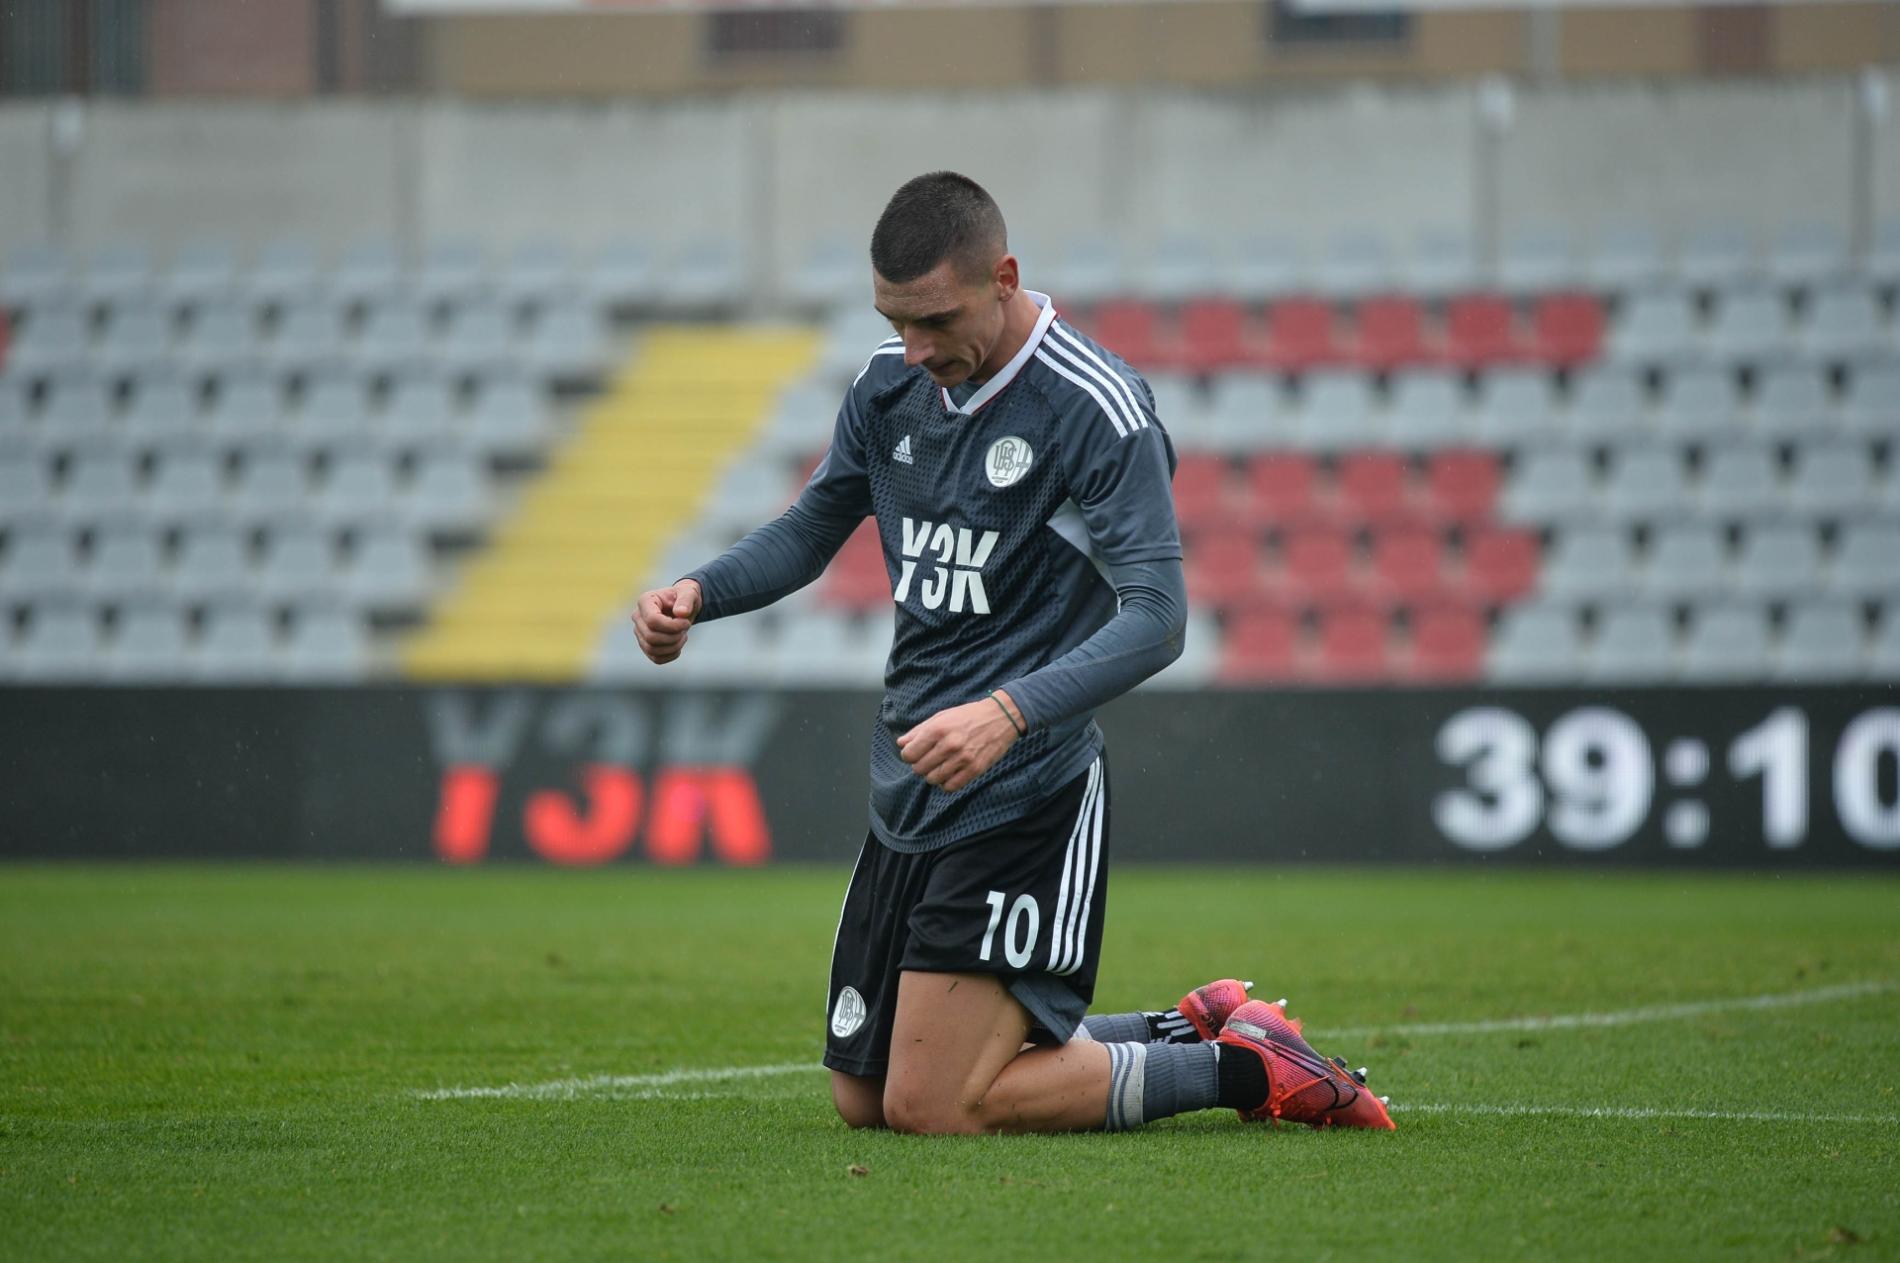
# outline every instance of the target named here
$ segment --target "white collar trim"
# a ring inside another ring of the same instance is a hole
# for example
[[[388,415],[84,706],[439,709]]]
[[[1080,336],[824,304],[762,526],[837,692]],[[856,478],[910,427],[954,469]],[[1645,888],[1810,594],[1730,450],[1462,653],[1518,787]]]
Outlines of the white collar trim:
[[[939,389],[946,410],[953,414],[972,415],[1007,387],[1036,351],[1056,316],[1056,311],[1048,295],[1035,291],[1024,290],[1040,309],[1037,321],[1023,345],[1008,363],[961,406],[954,403],[947,390]]]

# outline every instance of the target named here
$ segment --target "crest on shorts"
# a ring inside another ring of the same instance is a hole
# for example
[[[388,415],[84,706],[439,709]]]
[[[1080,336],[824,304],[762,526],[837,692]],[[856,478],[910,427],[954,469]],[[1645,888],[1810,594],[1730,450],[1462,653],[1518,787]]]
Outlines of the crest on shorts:
[[[1030,470],[1034,457],[1033,451],[1028,443],[1020,437],[1011,435],[996,440],[989,448],[985,458],[985,472],[992,485],[1004,489],[1018,481]]]
[[[850,1037],[863,1025],[867,1012],[865,1002],[859,993],[851,986],[845,986],[840,992],[831,1015],[830,1024],[831,1033],[840,1040]]]

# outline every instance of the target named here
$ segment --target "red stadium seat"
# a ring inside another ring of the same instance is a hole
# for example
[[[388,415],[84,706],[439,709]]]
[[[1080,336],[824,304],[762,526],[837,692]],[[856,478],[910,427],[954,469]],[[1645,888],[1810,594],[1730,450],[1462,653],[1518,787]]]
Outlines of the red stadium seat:
[[[1378,533],[1373,539],[1371,572],[1368,583],[1370,595],[1380,602],[1396,605],[1412,605],[1439,597],[1446,587],[1443,540],[1436,532],[1418,528],[1399,528]]]
[[[1094,338],[1136,367],[1142,369],[1165,367],[1168,359],[1160,326],[1160,318],[1154,307],[1146,303],[1130,300],[1119,300],[1104,304],[1095,311],[1087,329]]]
[[[1426,363],[1434,358],[1435,351],[1429,340],[1424,309],[1417,300],[1406,296],[1389,295],[1366,299],[1358,305],[1355,335],[1350,345],[1350,359],[1356,364],[1373,371],[1389,371],[1398,367]]]
[[[1415,512],[1411,494],[1411,470],[1403,456],[1387,452],[1360,451],[1347,454],[1338,465],[1335,507],[1342,520],[1352,523],[1383,524],[1405,520]]]
[[[1471,294],[1452,299],[1447,308],[1445,356],[1452,364],[1469,369],[1512,362],[1522,357],[1524,350],[1518,332],[1516,312],[1507,298],[1496,294]]]
[[[1517,600],[1535,588],[1540,567],[1541,549],[1539,538],[1534,531],[1494,528],[1467,535],[1462,590],[1473,599],[1485,603],[1502,604]]]
[[[874,522],[867,520],[848,539],[825,573],[821,596],[823,603],[852,610],[870,610],[889,604],[892,599],[892,589],[884,561],[880,539]]]
[[[1284,681],[1296,678],[1299,672],[1300,633],[1297,619],[1288,610],[1262,609],[1238,615],[1230,620],[1222,648],[1219,676],[1226,683],[1254,683]]]
[[[1223,457],[1206,454],[1188,454],[1180,457],[1172,481],[1177,518],[1183,530],[1192,531],[1233,522],[1235,505],[1231,489],[1231,471]]]
[[[1388,679],[1393,673],[1389,655],[1387,621],[1379,613],[1363,608],[1343,608],[1325,612],[1321,618],[1317,651],[1310,673],[1315,680],[1333,683],[1364,683]]]
[[[1351,599],[1357,587],[1356,549],[1350,536],[1338,530],[1323,528],[1302,528],[1289,533],[1283,541],[1280,566],[1276,574],[1275,588],[1282,601],[1292,605],[1339,605]]]
[[[1175,366],[1188,372],[1209,373],[1242,366],[1249,362],[1250,352],[1246,311],[1240,303],[1226,299],[1207,299],[1186,303],[1180,314],[1178,340],[1171,357]]]
[[[1343,359],[1335,325],[1335,314],[1331,305],[1322,299],[1307,297],[1283,299],[1269,307],[1265,340],[1261,358],[1267,365],[1282,370],[1296,372],[1339,362]]]
[[[1224,610],[1245,608],[1262,604],[1266,596],[1265,577],[1259,540],[1251,531],[1221,530],[1190,537],[1184,545],[1184,570],[1189,599],[1192,604]]]
[[[1436,520],[1448,522],[1474,522],[1489,519],[1494,509],[1502,479],[1497,457],[1486,451],[1454,450],[1434,453],[1427,463],[1425,484],[1427,509]]]
[[[1313,519],[1319,512],[1319,483],[1317,466],[1311,458],[1297,453],[1269,453],[1255,456],[1248,463],[1246,500],[1242,511],[1245,520],[1257,525],[1280,526]]]
[[[1410,653],[1405,657],[1402,674],[1409,679],[1421,682],[1445,683],[1474,681],[1481,676],[1486,642],[1486,628],[1483,616],[1467,607],[1443,606],[1422,608],[1413,615]]]
[[[1568,368],[1594,360],[1601,351],[1605,328],[1605,317],[1602,302],[1593,293],[1554,293],[1540,297],[1534,306],[1531,356],[1539,362],[1557,367]]]

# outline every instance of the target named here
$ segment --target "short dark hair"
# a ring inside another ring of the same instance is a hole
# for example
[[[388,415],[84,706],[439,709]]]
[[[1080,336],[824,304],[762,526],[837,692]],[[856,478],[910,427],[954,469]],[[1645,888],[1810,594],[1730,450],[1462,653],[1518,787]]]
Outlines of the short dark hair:
[[[976,279],[1007,250],[1007,230],[1002,214],[994,199],[977,182],[955,172],[939,171],[911,178],[894,193],[878,220],[871,239],[871,261],[877,273],[889,282],[904,283],[926,274],[949,258],[960,276],[967,280]]]

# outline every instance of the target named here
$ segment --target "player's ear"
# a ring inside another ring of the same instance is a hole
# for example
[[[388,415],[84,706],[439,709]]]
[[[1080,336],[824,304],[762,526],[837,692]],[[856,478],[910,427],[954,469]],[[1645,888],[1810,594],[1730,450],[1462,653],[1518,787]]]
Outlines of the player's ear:
[[[1005,253],[994,266],[992,278],[999,301],[1006,302],[1012,298],[1020,286],[1019,266],[1018,261],[1013,254]]]

